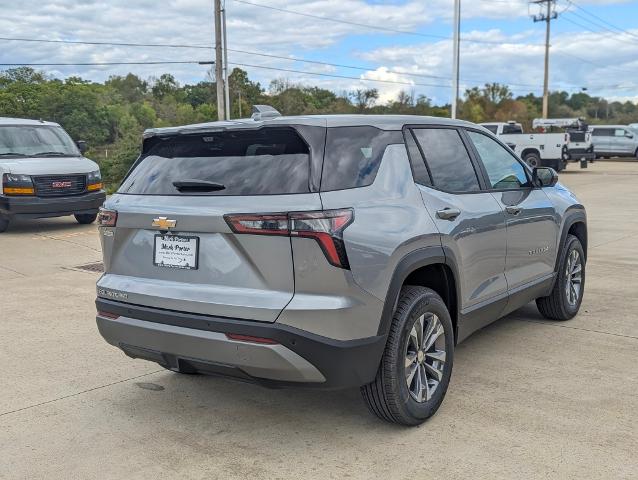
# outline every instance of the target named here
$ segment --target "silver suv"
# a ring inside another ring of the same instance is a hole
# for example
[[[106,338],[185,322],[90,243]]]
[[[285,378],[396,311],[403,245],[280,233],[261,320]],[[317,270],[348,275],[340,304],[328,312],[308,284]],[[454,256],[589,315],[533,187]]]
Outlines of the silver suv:
[[[259,106],[252,119],[146,131],[141,154],[115,195],[108,199],[98,218],[106,271],[97,283],[97,324],[103,337],[132,357],[150,360],[178,373],[212,373],[264,384],[332,388],[359,387],[370,410],[384,420],[416,426],[436,412],[450,382],[455,345],[480,328],[535,299],[543,316],[564,321],[578,313],[583,294],[587,240],[585,210],[571,192],[559,184],[553,169],[528,167],[486,129],[470,123],[439,118],[403,116],[326,116],[284,117]]]

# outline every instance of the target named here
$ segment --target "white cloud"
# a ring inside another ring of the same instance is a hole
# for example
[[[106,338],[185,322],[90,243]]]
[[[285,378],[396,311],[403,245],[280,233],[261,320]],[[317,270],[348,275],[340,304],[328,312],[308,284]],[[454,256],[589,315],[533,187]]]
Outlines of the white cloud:
[[[336,63],[363,64],[371,68],[365,72],[230,52],[230,62],[340,75],[370,80],[387,80],[430,85],[448,85],[451,77],[451,41],[396,35],[354,25],[324,21],[226,0],[228,11],[229,46],[234,49],[289,56],[293,53]],[[0,20],[0,36],[145,43],[213,45],[212,4],[211,0],[127,0],[24,0],[3,5]],[[463,33],[461,73],[463,87],[494,81],[512,84],[516,93],[539,92],[542,88],[543,42],[542,29],[531,26],[514,33],[491,27],[512,18],[525,18],[528,14],[527,1],[463,1],[463,20],[489,18],[485,29],[475,28]],[[638,39],[584,32],[552,35],[551,87],[576,89],[585,85],[592,94],[630,97],[638,85],[634,78],[638,68]],[[451,13],[451,0],[367,2],[363,0],[249,0],[265,5],[365,24],[377,25],[400,30],[417,30],[428,25],[447,35]],[[213,55],[212,49],[142,48],[9,42],[0,40],[0,63],[17,62],[87,62],[173,60],[211,60]],[[60,77],[78,75],[100,82],[112,74],[123,74],[132,71],[143,77],[156,76],[169,70],[181,81],[197,81],[206,78],[206,67],[196,65],[166,66],[73,67],[46,68],[49,72]],[[279,77],[340,91],[357,88],[378,88],[384,101],[410,86],[280,72],[247,67],[251,77],[267,85],[270,79]],[[377,33],[375,46],[353,52],[346,42],[351,35]],[[441,103],[449,101],[450,88],[414,85],[416,92],[426,94]],[[618,0],[580,0],[581,5],[623,3]],[[326,52],[339,51],[340,60],[333,60]],[[472,43],[468,40],[495,42],[499,44]],[[473,28],[483,23],[472,22]]]

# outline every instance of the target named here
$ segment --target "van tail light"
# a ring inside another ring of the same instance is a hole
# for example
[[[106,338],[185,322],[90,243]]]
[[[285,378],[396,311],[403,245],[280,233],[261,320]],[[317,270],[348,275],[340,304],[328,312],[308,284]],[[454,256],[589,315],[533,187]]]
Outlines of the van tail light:
[[[270,214],[250,214],[228,215],[224,217],[233,232],[243,234],[276,235],[311,238],[317,241],[330,264],[337,267],[346,269],[350,268],[343,240],[343,231],[354,221],[354,213],[352,209],[341,209],[307,212],[297,212]]]
[[[104,208],[100,208],[97,219],[98,226],[103,227],[115,227],[117,220],[117,211],[113,210],[109,210]]]

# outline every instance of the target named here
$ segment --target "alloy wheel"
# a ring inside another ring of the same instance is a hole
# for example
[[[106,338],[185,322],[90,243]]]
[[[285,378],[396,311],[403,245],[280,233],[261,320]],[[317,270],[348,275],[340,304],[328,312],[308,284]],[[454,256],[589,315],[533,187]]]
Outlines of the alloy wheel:
[[[427,402],[434,394],[443,378],[446,359],[446,348],[444,328],[436,314],[426,313],[416,319],[410,332],[406,346],[405,361],[405,379],[411,397],[419,403]]]
[[[572,250],[568,257],[566,265],[566,283],[565,288],[568,302],[570,306],[575,306],[580,298],[582,283],[582,263],[580,253],[576,250]]]

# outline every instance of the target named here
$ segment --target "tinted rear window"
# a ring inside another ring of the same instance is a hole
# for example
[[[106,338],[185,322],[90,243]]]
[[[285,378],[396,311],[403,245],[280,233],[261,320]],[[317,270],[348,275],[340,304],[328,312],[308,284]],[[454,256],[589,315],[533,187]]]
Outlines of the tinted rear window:
[[[503,127],[503,134],[522,134],[523,132],[521,126],[517,125],[512,125],[508,124]]]
[[[480,190],[477,176],[468,153],[459,134],[455,129],[435,128],[421,128],[413,130],[416,138],[424,154],[432,179],[433,185],[442,190],[454,192],[467,192]]]
[[[483,127],[490,131],[492,133],[496,135],[498,131],[498,126],[496,125],[483,125]]]
[[[605,128],[597,128],[593,130],[592,135],[595,136],[614,136],[615,129]]]
[[[309,147],[293,128],[265,128],[258,130],[238,130],[192,135],[183,135],[157,140],[120,187],[119,193],[161,195],[266,195],[309,193]],[[180,193],[172,182],[197,181],[212,182],[223,185],[224,189],[216,191]]]
[[[386,147],[391,144],[403,143],[402,131],[385,131],[371,126],[358,126],[356,127],[338,127],[328,128],[321,185],[321,191],[340,190],[371,185],[376,177]]]

